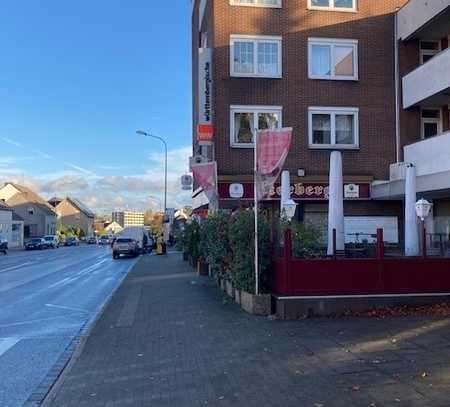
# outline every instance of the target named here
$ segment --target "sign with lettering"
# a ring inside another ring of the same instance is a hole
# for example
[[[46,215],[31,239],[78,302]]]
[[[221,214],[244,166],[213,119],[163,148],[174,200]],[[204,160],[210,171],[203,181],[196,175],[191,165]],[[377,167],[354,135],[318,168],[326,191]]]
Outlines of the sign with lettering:
[[[327,183],[295,183],[291,185],[291,198],[295,200],[328,200],[329,196],[329,187]],[[357,186],[358,196],[357,198],[354,195],[345,197],[345,199],[357,199],[366,200],[370,198],[370,183],[357,183],[355,184],[344,184],[344,190],[349,185]],[[219,182],[219,193],[220,199],[235,199],[231,193],[233,183],[229,182]],[[248,182],[246,183],[242,183],[243,192],[240,199],[247,200],[253,199],[254,194],[253,187],[253,183]],[[281,184],[276,184],[270,191],[267,200],[281,200]]]
[[[212,100],[213,92],[212,69],[212,48],[199,48],[199,71],[198,84],[199,88],[198,97],[198,116],[197,139],[201,144],[210,144],[212,141],[214,131],[213,130],[213,121]]]

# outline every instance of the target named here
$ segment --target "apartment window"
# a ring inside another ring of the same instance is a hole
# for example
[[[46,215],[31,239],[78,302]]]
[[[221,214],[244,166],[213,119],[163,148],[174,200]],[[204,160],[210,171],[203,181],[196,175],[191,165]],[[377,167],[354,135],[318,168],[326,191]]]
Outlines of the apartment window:
[[[338,11],[347,11],[355,12],[357,9],[357,3],[356,5],[357,0],[308,0],[308,8],[317,10]]]
[[[339,108],[317,107],[313,107],[309,109],[309,144],[310,148],[322,148],[355,149],[359,148],[359,131],[358,114],[359,110],[356,108]]]
[[[358,80],[358,40],[353,40],[314,38],[308,40],[309,57],[308,66],[309,78],[314,79],[341,80]]]
[[[421,135],[422,139],[430,138],[442,133],[442,120],[441,109],[435,109],[429,108],[431,109],[422,109],[421,114]]]
[[[281,128],[282,124],[282,107],[260,106],[231,106],[230,113],[230,128],[231,132],[230,137],[231,145],[234,147],[253,147],[254,133],[256,128],[257,130]]]
[[[281,8],[282,6],[282,0],[230,0],[230,5],[244,6],[263,7]]]
[[[420,44],[420,63],[423,64],[430,60],[432,58],[441,51],[441,46],[440,41],[421,41]]]
[[[281,77],[282,70],[281,65],[281,37],[253,36],[236,36],[231,36],[230,48],[231,52],[230,59],[231,59],[230,68],[231,76],[244,77]]]

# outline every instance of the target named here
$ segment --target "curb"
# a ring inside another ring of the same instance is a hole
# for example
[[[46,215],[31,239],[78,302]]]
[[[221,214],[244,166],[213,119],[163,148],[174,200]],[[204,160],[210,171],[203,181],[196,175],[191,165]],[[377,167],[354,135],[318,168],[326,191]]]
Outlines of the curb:
[[[59,389],[64,382],[65,376],[71,369],[74,363],[78,360],[81,355],[88,338],[102,316],[111,302],[114,296],[121,287],[135,267],[142,261],[142,256],[127,273],[115,290],[111,292],[95,314],[85,322],[55,363],[46,376],[37,387],[23,405],[23,407],[36,407],[40,406],[44,407],[49,406],[54,399]]]

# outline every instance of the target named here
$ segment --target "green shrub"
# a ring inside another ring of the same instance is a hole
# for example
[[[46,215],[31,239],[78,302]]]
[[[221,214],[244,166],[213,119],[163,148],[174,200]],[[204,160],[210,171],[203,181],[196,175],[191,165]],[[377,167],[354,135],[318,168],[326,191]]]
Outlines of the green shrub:
[[[211,267],[216,277],[225,278],[230,274],[231,252],[229,238],[229,229],[231,217],[229,214],[223,212],[219,212],[211,215],[201,223],[201,256]]]
[[[293,254],[295,257],[306,258],[316,258],[321,256],[322,252],[321,239],[320,232],[311,225],[302,223],[294,223],[291,227],[292,232]]]
[[[183,249],[191,255],[194,259],[198,259],[201,255],[200,246],[200,224],[194,219],[190,224],[186,224],[183,236]]]
[[[254,215],[253,211],[241,212],[232,216],[229,231],[229,239],[232,256],[232,261],[231,268],[233,285],[237,288],[251,293],[255,293],[255,279],[254,256],[255,249],[254,244]],[[265,217],[260,215],[258,219],[258,224],[259,266],[259,273],[261,292],[264,292],[268,287],[268,275],[270,264],[270,253],[269,226]]]

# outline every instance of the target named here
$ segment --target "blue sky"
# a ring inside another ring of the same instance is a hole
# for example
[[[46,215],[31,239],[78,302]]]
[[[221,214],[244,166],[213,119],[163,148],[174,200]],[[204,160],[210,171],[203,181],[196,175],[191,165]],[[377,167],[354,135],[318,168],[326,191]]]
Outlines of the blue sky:
[[[0,46],[1,52],[0,75],[0,181],[12,180],[28,184],[47,197],[54,195],[75,195],[100,212],[118,207],[143,208],[147,206],[158,207],[162,196],[162,144],[136,136],[135,129],[142,128],[164,137],[169,145],[170,190],[169,201],[172,206],[188,202],[189,194],[181,193],[178,179],[187,170],[191,141],[191,74],[190,25],[191,3],[187,0],[177,2],[144,0],[81,0],[69,2],[59,0],[31,1],[3,0],[0,18]]]

